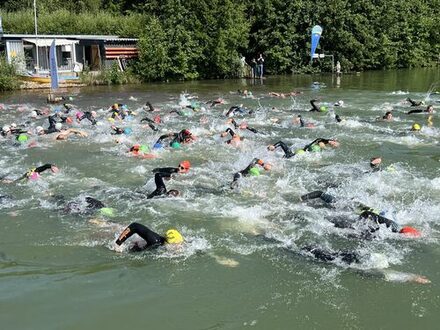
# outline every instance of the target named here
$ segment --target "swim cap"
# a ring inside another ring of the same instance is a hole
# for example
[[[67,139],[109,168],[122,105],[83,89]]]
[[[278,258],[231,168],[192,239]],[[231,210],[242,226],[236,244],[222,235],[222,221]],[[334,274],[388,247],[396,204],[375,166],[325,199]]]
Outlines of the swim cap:
[[[2,131],[5,132],[9,132],[10,131],[10,127],[6,125],[2,127]]]
[[[109,122],[114,123],[115,119],[110,117],[108,119]]]
[[[132,133],[132,129],[130,128],[125,128],[124,130],[124,134],[129,135]]]
[[[176,141],[172,143],[171,146],[171,147],[175,149],[179,149],[181,146],[179,142]]]
[[[189,170],[191,166],[190,162],[187,160],[183,160],[185,161],[180,162],[179,166],[186,170]]]
[[[414,131],[418,131],[422,128],[421,127],[418,123],[414,123],[412,126],[412,130]]]
[[[122,111],[123,110],[127,110],[127,108],[128,110],[127,105],[125,105],[125,104],[121,106]]]
[[[113,208],[104,207],[100,209],[99,208],[99,213],[104,216],[112,217],[116,214],[113,213],[115,213]]]
[[[249,170],[249,174],[253,176],[259,176],[260,174],[260,172],[258,168],[257,167],[253,167]]]
[[[43,131],[44,130],[42,126],[38,126],[37,125],[36,130],[37,133]]]
[[[153,147],[153,149],[159,149],[163,147],[163,145],[162,144],[158,142],[159,143],[155,143]]]
[[[296,155],[303,154],[306,152],[302,149],[299,149],[295,151],[295,153]]]
[[[321,147],[319,145],[315,144],[313,145],[308,149],[312,152],[319,152],[321,151]]]
[[[35,181],[36,180],[40,177],[40,174],[37,172],[33,172],[27,177],[30,179]]]
[[[19,134],[21,135],[17,136],[17,141],[22,142],[26,142],[28,140],[28,136],[25,134]]]
[[[413,237],[420,237],[421,235],[420,231],[414,228],[409,226],[405,226],[398,232],[400,233],[406,235],[404,236]]]
[[[146,145],[140,145],[139,147],[139,151],[146,153],[150,151],[150,148]]]
[[[31,117],[33,118],[37,118],[38,115],[36,111],[32,111],[31,113]]]
[[[175,229],[170,229],[166,232],[165,236],[167,243],[172,244],[178,244],[183,242],[183,238],[181,234]]]
[[[72,124],[73,122],[72,118],[71,117],[67,117],[66,119],[66,123],[68,124]]]
[[[55,129],[60,130],[61,130],[62,126],[62,124],[60,123],[56,123],[55,125]]]
[[[115,109],[118,109],[119,107],[119,106],[116,102],[115,105],[114,103],[112,107]]]
[[[328,110],[326,106],[322,106],[319,108],[320,112],[327,112],[327,110]]]

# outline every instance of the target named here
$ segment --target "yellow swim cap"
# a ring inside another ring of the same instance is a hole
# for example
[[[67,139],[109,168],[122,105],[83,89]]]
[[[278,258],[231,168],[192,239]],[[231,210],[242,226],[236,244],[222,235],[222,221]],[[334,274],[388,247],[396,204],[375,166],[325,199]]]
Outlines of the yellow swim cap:
[[[304,154],[305,152],[303,149],[299,149],[295,151],[295,154],[299,155],[300,154]]]
[[[169,229],[168,231],[167,229],[166,235],[165,235],[167,243],[172,244],[178,244],[183,242],[183,238],[181,234],[175,229]]]
[[[418,131],[422,128],[421,127],[418,123],[414,123],[412,126],[412,130],[414,131]]]

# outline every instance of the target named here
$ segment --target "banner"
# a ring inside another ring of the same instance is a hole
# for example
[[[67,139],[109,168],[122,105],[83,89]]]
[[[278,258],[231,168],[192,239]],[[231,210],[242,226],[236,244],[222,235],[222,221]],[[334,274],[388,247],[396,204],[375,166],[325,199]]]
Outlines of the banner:
[[[56,48],[56,44],[55,39],[54,39],[51,45],[50,50],[50,69],[51,85],[51,89],[57,89],[58,87],[58,72],[57,63]]]
[[[317,25],[312,28],[311,42],[311,61],[313,60],[313,56],[319,43],[319,40],[321,36],[322,32],[322,28],[318,25]]]

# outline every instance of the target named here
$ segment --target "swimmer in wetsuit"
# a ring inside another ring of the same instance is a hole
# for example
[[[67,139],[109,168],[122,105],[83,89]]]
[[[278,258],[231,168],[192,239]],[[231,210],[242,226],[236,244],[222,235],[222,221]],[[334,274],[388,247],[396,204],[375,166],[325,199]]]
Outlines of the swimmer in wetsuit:
[[[232,129],[228,128],[227,127],[226,131],[221,133],[221,137],[224,137],[228,135],[229,134],[231,135],[231,139],[225,141],[225,143],[234,145],[239,143],[242,139],[239,135],[235,133]]]
[[[171,196],[175,197],[179,195],[180,194],[178,190],[174,190],[174,189],[167,191],[163,178],[170,178],[172,174],[157,172],[159,173],[155,173],[155,179],[156,189],[151,193],[147,196],[147,200],[152,198],[166,195],[167,196]]]
[[[151,171],[154,173],[160,173],[167,174],[170,176],[171,176],[171,174],[181,173],[179,174],[188,173],[191,166],[190,162],[187,160],[183,160],[185,161],[180,162],[178,167],[171,167],[155,168]]]
[[[246,113],[251,114],[254,112],[251,110],[247,110],[245,107],[244,109],[242,104],[238,105],[240,106],[233,106],[227,111],[225,115],[228,117],[231,117],[238,114],[244,114]]]
[[[301,248],[301,251],[305,252],[311,255],[316,259],[326,262],[334,261],[338,259],[347,264],[360,263],[360,259],[359,255],[355,252],[347,251],[332,251],[320,248],[318,247],[306,246]]]
[[[182,130],[178,133],[171,133],[165,134],[159,137],[155,144],[155,148],[157,146],[162,146],[163,144],[162,142],[167,139],[172,139],[169,144],[171,146],[174,142],[183,143],[187,143],[191,142],[195,140],[195,138],[192,134],[188,129],[183,129],[185,130]]]
[[[369,226],[370,227],[369,232],[374,232],[380,229],[379,224],[385,224],[387,228],[390,228],[392,232],[397,233],[403,234],[407,236],[414,237],[420,237],[420,232],[414,228],[407,226],[403,227],[399,226],[396,222],[387,218],[383,216],[373,209],[362,204],[358,207],[359,215],[359,220],[368,220]],[[333,196],[322,191],[313,191],[313,192],[300,196],[300,201],[304,201],[318,198],[328,204],[332,204],[336,202],[336,198]],[[353,228],[353,222],[345,220],[337,219],[332,221],[336,227],[341,228]]]
[[[417,102],[408,97],[408,98],[405,100],[409,102],[411,106],[420,106],[424,104],[424,102],[423,101]]]
[[[260,175],[259,174],[259,170],[256,166],[258,165],[262,167],[267,171],[271,169],[271,165],[269,164],[265,164],[263,160],[256,158],[255,157],[252,161],[245,169],[234,174],[233,180],[230,185],[230,188],[233,189],[238,185],[238,180],[242,177],[251,175],[256,176]]]
[[[30,170],[17,179],[13,181],[9,181],[14,183],[25,179],[32,179],[34,180],[39,178],[41,173],[49,169],[54,173],[58,173],[59,171],[58,167],[52,164],[46,164]]]
[[[434,111],[433,105],[428,105],[426,109],[425,110],[421,109],[418,109],[412,110],[406,113],[408,114],[412,114],[425,113],[432,114]]]
[[[78,122],[80,122],[85,119],[89,120],[93,126],[97,124],[96,117],[97,115],[95,111],[87,111],[83,113],[82,116],[77,118]]]
[[[243,130],[246,129],[254,133],[258,133],[258,131],[254,128],[249,127],[246,123],[243,122],[240,124],[237,123],[234,118],[229,118],[227,122],[229,125],[229,123],[233,124],[235,129],[239,129],[238,128]]]
[[[147,227],[141,224],[135,222],[132,223],[120,234],[115,243],[118,245],[120,245],[133,235],[138,234],[147,244],[141,247],[137,243],[130,251],[140,251],[144,250],[148,248],[155,248],[163,245],[167,243],[170,244],[181,244],[184,240],[181,234],[175,229],[168,229],[164,237],[154,232]]]
[[[268,150],[273,151],[277,148],[280,147],[281,147],[284,153],[283,159],[284,158],[290,158],[294,156],[295,154],[295,152],[291,152],[293,151],[282,141],[280,141],[276,143],[267,147]]]
[[[148,126],[154,131],[158,131],[158,128],[153,125],[157,122],[147,117],[144,118],[140,120],[141,123],[146,121]],[[159,117],[159,121],[160,123],[160,119]]]

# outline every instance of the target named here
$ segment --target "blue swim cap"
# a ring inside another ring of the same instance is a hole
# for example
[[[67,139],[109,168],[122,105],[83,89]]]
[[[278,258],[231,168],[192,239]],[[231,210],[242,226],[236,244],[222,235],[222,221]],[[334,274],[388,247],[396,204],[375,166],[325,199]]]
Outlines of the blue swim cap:
[[[163,145],[162,144],[158,142],[159,143],[155,143],[153,147],[153,149],[159,149],[163,148]]]
[[[125,128],[124,130],[124,134],[129,135],[132,133],[132,129],[130,128]]]

